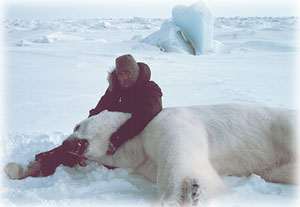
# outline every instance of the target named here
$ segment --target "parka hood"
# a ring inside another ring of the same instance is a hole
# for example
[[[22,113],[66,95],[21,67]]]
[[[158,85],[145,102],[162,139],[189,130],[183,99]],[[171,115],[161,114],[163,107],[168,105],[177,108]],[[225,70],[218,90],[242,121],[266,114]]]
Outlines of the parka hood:
[[[138,78],[133,87],[141,86],[142,85],[150,80],[151,76],[151,72],[149,66],[146,64],[141,62],[137,62],[138,66],[139,66],[139,70],[140,70]],[[107,80],[108,80],[109,84],[109,90],[112,91],[121,87],[117,79],[116,70],[116,68],[115,68],[110,72],[109,72]]]

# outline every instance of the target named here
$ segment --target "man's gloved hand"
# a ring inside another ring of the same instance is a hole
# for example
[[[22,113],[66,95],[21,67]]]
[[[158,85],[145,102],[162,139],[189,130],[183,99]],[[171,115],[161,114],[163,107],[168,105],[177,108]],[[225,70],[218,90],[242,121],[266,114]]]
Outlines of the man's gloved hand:
[[[64,156],[62,164],[66,166],[73,167],[78,164],[82,166],[86,166],[85,160],[87,159],[83,156],[84,151],[87,149],[88,145],[89,144],[87,139],[72,138],[64,141],[62,145],[64,153]]]
[[[122,144],[122,142],[118,134],[117,133],[113,133],[110,138],[110,141],[108,151],[106,152],[108,156],[109,155],[113,155]]]

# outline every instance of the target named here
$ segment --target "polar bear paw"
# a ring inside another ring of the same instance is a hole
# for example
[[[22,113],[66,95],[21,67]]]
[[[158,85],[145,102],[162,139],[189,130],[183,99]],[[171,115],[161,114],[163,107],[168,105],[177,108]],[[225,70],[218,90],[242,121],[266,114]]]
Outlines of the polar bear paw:
[[[197,206],[200,200],[201,203],[201,192],[200,183],[198,179],[194,179],[194,178],[192,179],[187,179],[183,181],[181,195],[181,206]]]

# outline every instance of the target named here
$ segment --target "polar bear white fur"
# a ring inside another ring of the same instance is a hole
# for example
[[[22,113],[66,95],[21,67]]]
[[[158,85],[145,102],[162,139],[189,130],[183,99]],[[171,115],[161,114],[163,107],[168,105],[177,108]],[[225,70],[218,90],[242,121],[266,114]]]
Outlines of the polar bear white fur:
[[[296,157],[296,141],[294,127],[295,121],[295,115],[293,111],[283,109],[234,104],[225,105],[200,106],[176,108],[166,108],[155,117],[138,136],[130,140],[120,147],[113,156],[106,155],[110,135],[132,115],[126,113],[106,111],[82,121],[70,137],[85,138],[89,139],[89,146],[85,153],[85,157],[101,164],[125,168],[131,168],[153,182],[157,184],[158,194],[158,201],[164,204],[168,203],[182,205],[206,201],[215,195],[227,189],[219,176],[248,176],[253,173],[258,174],[267,181],[283,183],[295,183]]]

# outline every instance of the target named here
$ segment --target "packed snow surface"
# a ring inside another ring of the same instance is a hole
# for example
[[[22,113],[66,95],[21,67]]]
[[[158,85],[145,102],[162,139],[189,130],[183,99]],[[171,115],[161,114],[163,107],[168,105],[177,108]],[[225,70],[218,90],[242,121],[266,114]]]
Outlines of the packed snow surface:
[[[130,19],[66,19],[46,21],[38,20],[7,20],[1,23],[5,33],[5,96],[5,115],[6,131],[2,138],[2,144],[5,149],[2,162],[6,163],[14,161],[25,165],[38,153],[49,150],[59,145],[72,131],[75,124],[86,118],[90,109],[94,107],[108,85],[106,80],[107,74],[114,65],[115,57],[129,52],[139,61],[147,63],[152,71],[152,79],[158,83],[163,91],[163,107],[226,103],[248,103],[296,109],[294,83],[296,68],[296,58],[299,49],[296,34],[299,30],[297,17],[283,17],[215,18],[213,39],[218,42],[218,49],[213,54],[196,56],[190,55],[184,52],[164,52],[157,47],[143,42],[144,38],[159,30],[166,19],[146,19],[137,17]],[[86,167],[78,167],[74,169],[59,167],[54,175],[44,178],[30,178],[19,181],[9,180],[2,170],[2,185],[1,190],[2,202],[7,206],[150,206],[156,195],[156,186],[138,175],[132,174],[130,169],[109,170],[95,163],[91,163]],[[216,200],[212,205],[221,207],[246,206],[300,206],[295,201],[298,187],[266,182],[256,174],[249,177],[223,177],[224,181],[232,188],[232,192]]]

